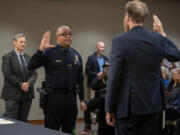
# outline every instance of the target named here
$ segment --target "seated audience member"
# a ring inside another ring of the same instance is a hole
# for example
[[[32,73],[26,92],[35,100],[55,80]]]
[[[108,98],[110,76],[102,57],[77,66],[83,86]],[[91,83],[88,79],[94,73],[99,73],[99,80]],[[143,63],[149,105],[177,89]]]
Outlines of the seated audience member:
[[[167,87],[169,83],[169,72],[167,68],[163,66],[161,66],[161,68],[163,79],[163,83],[165,88],[167,88]]]
[[[98,91],[99,95],[100,102],[99,109],[99,119],[98,123],[99,121],[98,130],[98,135],[114,135],[115,133],[115,128],[111,126],[107,125],[105,118],[106,113],[104,107],[105,109],[105,101],[106,87],[108,76],[109,63],[107,63],[103,65],[103,74],[101,76],[94,78],[94,80],[92,82],[92,89],[95,89],[93,90]]]
[[[166,101],[167,105],[166,114],[166,120],[178,120],[176,119],[180,118],[180,69],[176,68],[172,70],[172,79],[167,90],[169,91],[167,92],[166,93]]]
[[[96,45],[96,52],[90,56],[89,56],[86,64],[86,68],[85,71],[87,75],[88,79],[88,87],[90,87],[92,89],[91,87],[93,79],[102,75],[103,71],[103,67],[102,67],[108,60],[108,58],[103,54],[104,50],[104,42],[100,41],[98,41]],[[85,126],[84,130],[80,133],[84,134],[88,134],[87,133],[91,132],[91,124],[90,113],[96,109],[99,108],[99,104],[100,102],[99,98],[99,94],[96,90],[95,95],[95,97],[87,102],[87,107],[88,109],[84,111]]]

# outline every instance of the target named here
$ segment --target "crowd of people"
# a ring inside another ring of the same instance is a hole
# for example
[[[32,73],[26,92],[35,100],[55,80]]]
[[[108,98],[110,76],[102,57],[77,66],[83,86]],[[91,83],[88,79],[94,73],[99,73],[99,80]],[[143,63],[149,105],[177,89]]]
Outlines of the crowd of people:
[[[87,58],[85,73],[88,77],[88,87],[95,91],[95,97],[86,101],[84,95],[84,79],[82,58],[79,53],[71,47],[72,41],[72,32],[69,26],[63,25],[57,28],[56,35],[56,45],[50,45],[51,35],[49,31],[45,32],[42,39],[39,47],[32,57],[24,53],[26,42],[25,34],[19,34],[15,35],[13,40],[14,50],[6,54],[2,58],[2,70],[4,77],[4,83],[1,97],[5,100],[5,111],[4,116],[26,122],[34,95],[34,88],[33,86],[37,79],[37,74],[36,69],[43,66],[45,70],[45,75],[42,88],[39,92],[41,96],[40,100],[44,113],[44,124],[46,128],[57,130],[72,134],[74,130],[78,111],[77,106],[77,95],[79,96],[81,109],[84,113],[85,127],[81,134],[88,134],[91,130],[91,122],[90,115],[93,110],[98,110],[98,135],[158,135],[162,133],[161,126],[162,117],[161,115],[164,110],[166,111],[166,120],[178,120],[180,117],[180,68],[176,62],[180,60],[180,53],[176,46],[168,38],[159,19],[155,14],[153,17],[153,32],[146,30],[143,25],[145,19],[149,13],[147,5],[143,2],[134,0],[127,3],[125,7],[124,27],[125,33],[116,36],[112,41],[112,46],[109,60],[104,54],[104,41],[98,41],[96,45],[96,52]]]
[[[171,121],[176,123],[176,126],[170,129],[171,133],[175,132],[179,132],[176,130],[178,130],[180,118],[180,68],[179,68],[177,63],[175,64],[177,65],[171,68],[166,67],[166,65],[162,65],[161,69],[162,71],[163,80],[164,86],[165,107],[165,120],[167,121]],[[165,132],[168,132],[168,129],[165,129]]]

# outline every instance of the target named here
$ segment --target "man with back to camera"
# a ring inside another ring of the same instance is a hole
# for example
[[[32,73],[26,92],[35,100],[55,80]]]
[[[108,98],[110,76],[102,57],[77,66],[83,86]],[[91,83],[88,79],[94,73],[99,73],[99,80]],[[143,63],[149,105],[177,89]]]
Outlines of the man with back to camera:
[[[91,89],[92,87],[92,81],[95,79],[93,78],[99,77],[103,75],[103,66],[106,62],[107,64],[108,59],[104,54],[103,56],[104,48],[104,42],[100,41],[98,41],[96,45],[96,52],[90,56],[89,56],[86,64],[86,68],[85,71],[88,77],[88,85]],[[94,110],[99,108],[100,100],[100,94],[99,92],[95,90],[95,97],[87,102],[87,108],[84,113],[85,125],[85,126],[84,130],[80,133],[85,134],[86,134],[91,131],[91,124],[90,113]]]
[[[30,58],[30,56],[25,53],[24,54],[24,50],[26,45],[26,39],[24,35],[25,34],[18,34],[16,35],[15,35],[13,40],[14,50],[9,53],[5,54],[2,58],[2,70],[4,77],[4,83],[1,98],[5,99],[5,111],[4,116],[6,117],[15,119],[26,122],[27,120],[30,109],[32,102],[33,97],[34,99],[34,86],[33,86],[37,78],[37,74],[36,71],[31,71],[27,70],[27,64]]]
[[[77,116],[77,94],[79,94],[81,105],[81,109],[84,110],[86,109],[86,105],[84,101],[84,95],[83,74],[83,70],[81,57],[78,52],[74,49],[69,46],[72,44],[72,36],[71,29],[67,26],[64,25],[57,28],[56,36],[57,46],[50,45],[50,32],[46,32],[43,36],[40,47],[36,53],[32,57],[28,65],[28,70],[34,70],[39,67],[44,66],[45,70],[45,81],[44,83],[46,87],[47,93],[48,91],[46,105],[44,112],[45,114],[45,127],[52,129],[58,130],[61,128],[63,132],[70,133],[72,134],[74,129]]]
[[[162,76],[161,71],[160,64],[163,58],[165,58],[173,62],[180,60],[180,53],[176,47],[167,37],[163,29],[162,25],[157,16],[153,15],[153,28],[155,32],[150,32],[146,30],[143,26],[144,20],[148,13],[148,8],[146,4],[142,2],[138,1],[132,1],[127,3],[125,8],[126,12],[124,20],[124,27],[126,33],[117,36],[113,39],[112,44],[112,48],[110,56],[110,64],[109,75],[106,94],[106,101],[105,105],[106,117],[106,121],[108,125],[115,126],[116,131],[116,135],[159,135],[160,129],[160,121],[159,114],[163,109],[163,101],[162,94],[163,90],[162,85]]]

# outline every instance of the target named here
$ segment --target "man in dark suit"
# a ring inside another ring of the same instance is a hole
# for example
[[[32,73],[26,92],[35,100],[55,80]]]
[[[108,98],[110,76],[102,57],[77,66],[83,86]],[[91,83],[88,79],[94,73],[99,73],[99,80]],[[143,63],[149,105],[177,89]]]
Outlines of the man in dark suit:
[[[96,43],[96,50],[97,50],[93,55],[89,56],[86,64],[86,68],[85,71],[88,77],[88,85],[91,89],[92,87],[92,83],[94,79],[103,75],[103,65],[107,63],[108,59],[104,54],[103,56],[104,48],[104,42],[100,41]],[[100,100],[99,96],[99,92],[97,90],[95,93],[95,97],[87,102],[87,110],[85,110],[84,114],[85,124],[85,128],[83,132],[82,130],[82,134],[86,134],[87,133],[91,130],[91,126],[90,113],[94,110],[99,108]]]
[[[159,113],[163,111],[162,86],[162,78],[160,64],[163,58],[166,58],[170,61],[174,62],[180,60],[180,53],[176,47],[167,37],[163,30],[162,25],[157,16],[153,16],[154,22],[154,27],[153,27],[156,32],[150,32],[146,30],[143,26],[144,20],[148,13],[148,8],[146,4],[142,2],[138,1],[132,1],[127,3],[125,7],[126,13],[124,20],[124,24],[126,33],[119,35],[113,39],[112,44],[112,48],[110,56],[110,65],[108,83],[107,85],[105,109],[106,113],[106,121],[108,125],[115,126],[116,131],[116,135],[159,135],[160,127],[160,122]]]
[[[108,59],[104,54],[103,56],[104,48],[104,42],[100,41],[98,43],[97,41],[96,48],[97,51],[95,53],[88,57],[87,64],[86,62],[86,67],[85,71],[88,76],[88,86],[91,87],[92,80],[96,77],[101,75],[103,72],[103,67],[102,67],[108,60]]]
[[[26,122],[28,117],[29,112],[32,102],[33,97],[34,99],[34,88],[33,86],[37,78],[37,73],[32,71],[28,71],[26,67],[28,62],[30,58],[30,56],[23,52],[26,44],[26,40],[24,34],[16,34],[14,38],[13,45],[14,43],[14,50],[6,54],[2,57],[2,70],[4,77],[4,83],[1,98],[5,99],[5,111],[4,116]]]

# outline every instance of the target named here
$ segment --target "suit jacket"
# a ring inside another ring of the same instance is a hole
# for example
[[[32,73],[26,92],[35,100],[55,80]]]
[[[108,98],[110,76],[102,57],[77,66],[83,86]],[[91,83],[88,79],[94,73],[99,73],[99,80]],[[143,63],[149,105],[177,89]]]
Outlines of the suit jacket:
[[[162,37],[160,34],[154,32],[150,32],[146,30],[141,26],[136,26],[126,33],[119,35],[113,39],[112,43],[112,47],[110,57],[110,65],[106,96],[106,103],[105,108],[106,112],[115,113],[117,118],[121,118],[130,116],[150,114],[162,111],[163,102],[162,93],[162,75],[161,71],[160,64],[163,58],[165,58],[172,62],[180,60],[180,53],[174,44],[167,38]]]
[[[91,84],[94,78],[97,77],[97,73],[101,72],[100,71],[100,70],[97,58],[97,53],[92,54],[94,55],[89,56],[86,64],[86,68],[85,71],[88,76],[88,86],[91,87]],[[107,61],[108,63],[108,58],[107,57],[103,55],[102,58],[103,56],[105,64]]]
[[[13,51],[9,53],[4,55],[2,58],[2,70],[4,77],[4,83],[1,95],[1,98],[11,100],[20,100],[22,97],[24,93],[21,89],[21,85],[24,81],[23,73],[17,56],[15,52],[16,51]],[[30,99],[34,98],[34,86],[33,86],[37,78],[37,74],[36,71],[31,71],[27,70],[27,83],[28,81],[30,85],[30,89],[27,93],[27,95]],[[30,59],[30,56],[24,53],[24,57],[27,64],[28,63]]]

